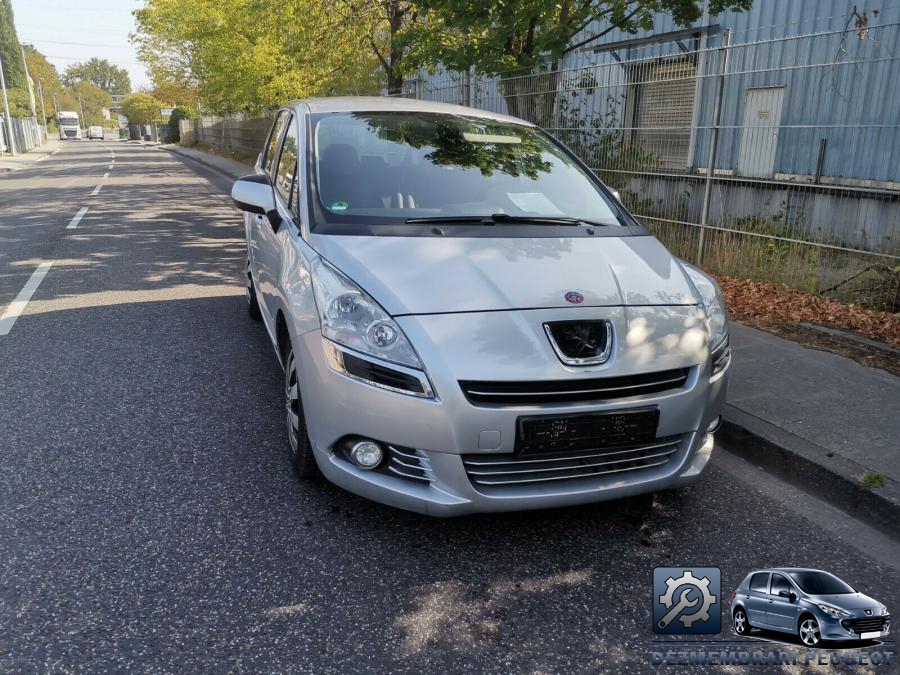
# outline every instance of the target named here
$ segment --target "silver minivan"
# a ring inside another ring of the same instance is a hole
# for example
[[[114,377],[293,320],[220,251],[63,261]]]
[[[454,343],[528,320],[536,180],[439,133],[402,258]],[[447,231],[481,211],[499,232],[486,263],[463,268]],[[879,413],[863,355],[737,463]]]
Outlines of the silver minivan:
[[[573,154],[542,130],[520,119],[459,106],[385,97],[349,97],[297,101],[280,109],[253,174],[235,181],[231,197],[245,213],[247,301],[250,315],[263,321],[284,369],[285,416],[292,464],[300,477],[324,476],[352,492],[397,507],[440,516],[581,504],[680,486],[698,476],[708,462],[725,395],[730,353],[723,297],[713,278],[671,255]]]

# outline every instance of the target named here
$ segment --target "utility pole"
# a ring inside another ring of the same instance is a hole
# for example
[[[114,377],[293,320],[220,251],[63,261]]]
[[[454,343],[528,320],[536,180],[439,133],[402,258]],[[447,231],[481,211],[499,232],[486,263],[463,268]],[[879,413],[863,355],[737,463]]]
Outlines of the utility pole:
[[[44,130],[45,140],[49,139],[49,135],[47,125],[47,119],[42,88],[42,82],[38,80],[38,88],[41,106],[42,114],[42,123]]]
[[[23,65],[29,92],[31,108],[33,117],[36,117],[36,104],[32,81],[28,69],[26,55],[25,57],[24,45],[21,45],[21,52],[23,60]]]
[[[57,95],[55,92],[52,94],[52,98],[54,106],[55,115],[58,123],[59,119],[59,112],[57,99]]]
[[[85,119],[82,100],[82,97],[79,93],[78,97],[79,105],[81,113],[81,125],[83,129],[86,123],[86,119]]]
[[[2,89],[2,93],[4,106],[6,126],[8,131],[9,150],[12,155],[16,155],[15,144],[15,140],[13,136],[12,126],[7,94],[5,79],[3,68],[2,58],[0,58],[0,89]]]

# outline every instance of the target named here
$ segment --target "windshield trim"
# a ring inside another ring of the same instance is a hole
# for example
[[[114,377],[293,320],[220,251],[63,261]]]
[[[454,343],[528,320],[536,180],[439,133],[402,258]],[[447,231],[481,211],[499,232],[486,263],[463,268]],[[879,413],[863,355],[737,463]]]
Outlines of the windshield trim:
[[[613,193],[579,157],[551,134],[543,129],[524,123],[517,125],[506,120],[498,120],[511,126],[519,126],[541,135],[563,153],[567,159],[577,166],[596,189],[602,193],[620,224],[612,227],[603,227],[589,232],[583,225],[561,225],[550,227],[535,224],[507,225],[500,229],[477,225],[473,226],[433,227],[426,224],[408,224],[399,218],[396,223],[391,222],[367,223],[352,215],[326,214],[319,197],[315,152],[315,134],[318,122],[324,118],[371,112],[364,110],[351,111],[307,113],[306,136],[306,205],[311,234],[361,236],[391,236],[490,237],[501,238],[520,237],[541,238],[545,237],[652,236],[651,232],[642,225],[622,206]],[[381,114],[409,114],[409,111],[386,112],[372,111]],[[435,229],[442,230],[436,234]]]

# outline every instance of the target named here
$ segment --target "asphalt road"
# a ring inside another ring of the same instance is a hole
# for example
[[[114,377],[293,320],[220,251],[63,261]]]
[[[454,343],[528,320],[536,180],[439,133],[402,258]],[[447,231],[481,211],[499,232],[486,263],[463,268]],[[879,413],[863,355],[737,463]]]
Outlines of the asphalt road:
[[[239,217],[221,191],[226,182],[157,148],[118,142],[72,142],[42,164],[0,177],[0,313],[7,309],[41,264],[52,263],[27,306],[0,342],[0,670],[7,672],[222,672],[648,672],[651,651],[666,651],[651,631],[651,576],[655,566],[699,565],[721,567],[725,600],[750,569],[766,566],[810,566],[827,569],[900,611],[900,556],[896,544],[717,450],[713,464],[691,490],[574,509],[437,520],[373,504],[323,482],[300,484],[289,470],[283,419],[280,370],[262,327],[247,319],[240,281],[244,245]],[[722,633],[701,644],[733,639],[726,604]],[[743,649],[804,650],[789,644],[744,644]],[[74,228],[66,227],[83,207],[89,208]],[[869,650],[894,651],[891,642]]]

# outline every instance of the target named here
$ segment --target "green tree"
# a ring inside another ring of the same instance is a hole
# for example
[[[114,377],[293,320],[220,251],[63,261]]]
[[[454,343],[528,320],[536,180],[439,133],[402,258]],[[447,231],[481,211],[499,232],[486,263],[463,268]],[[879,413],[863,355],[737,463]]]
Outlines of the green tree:
[[[4,77],[7,87],[7,95],[10,108],[10,112],[13,117],[31,116],[30,97],[22,58],[21,47],[14,24],[11,0],[0,0],[0,57],[2,61]],[[0,113],[3,112],[2,101],[0,101]]]
[[[348,20],[345,13],[335,11],[331,4],[315,0],[286,0],[282,2],[261,2],[253,0],[148,0],[143,8],[135,12],[137,32],[132,38],[155,83],[166,82],[197,90],[201,108],[217,112],[266,109],[294,98],[320,94],[370,91],[375,88],[377,63],[368,45],[367,27]]]
[[[165,105],[149,93],[137,93],[129,96],[124,99],[122,105],[122,114],[126,116],[131,124],[148,124],[161,121],[161,109]]]
[[[95,125],[103,126],[105,119],[104,110],[110,106],[112,101],[110,94],[96,85],[86,81],[77,81],[72,86],[67,88],[62,99],[68,104],[73,104],[72,108],[63,108],[62,104],[60,109],[70,109],[80,113],[83,109],[84,117],[81,124],[85,127]]]
[[[176,143],[180,142],[180,121],[184,119],[193,119],[197,117],[197,113],[194,109],[187,106],[183,106],[174,108],[168,120],[172,141]]]
[[[592,42],[617,29],[629,33],[652,29],[654,17],[660,13],[670,14],[678,25],[688,25],[701,17],[703,2],[698,0],[528,0],[417,0],[418,9],[428,12],[428,20],[405,30],[405,39],[411,45],[410,62],[432,68],[441,65],[454,70],[465,71],[472,67],[480,74],[504,77],[501,86],[510,113],[541,124],[549,121],[555,107],[561,59],[571,52]],[[740,11],[750,7],[753,0],[707,0],[708,13],[715,15],[727,9]],[[540,78],[507,76],[514,74],[541,74]],[[595,25],[602,26],[597,31],[590,30]]]
[[[347,21],[355,25],[365,27],[368,34],[368,44],[382,70],[388,94],[398,94],[402,92],[406,70],[404,61],[410,46],[403,38],[404,32],[419,22],[419,14],[416,4],[407,0],[339,0],[335,5],[335,11],[343,12]]]
[[[126,70],[111,63],[107,60],[94,57],[85,62],[73,64],[67,67],[63,75],[63,82],[70,87],[77,82],[88,82],[110,94],[131,94],[131,84],[129,75]]]
[[[0,58],[3,64],[5,80],[8,88],[20,88],[27,89],[21,52],[21,47],[14,24],[11,0],[0,0]]]
[[[57,70],[44,56],[32,46],[25,46],[25,56],[30,76],[34,83],[35,97],[39,95],[38,83],[40,83],[43,93],[48,122],[56,116],[53,107],[53,94],[60,95],[64,90]],[[40,101],[36,100],[38,115],[40,115]]]

